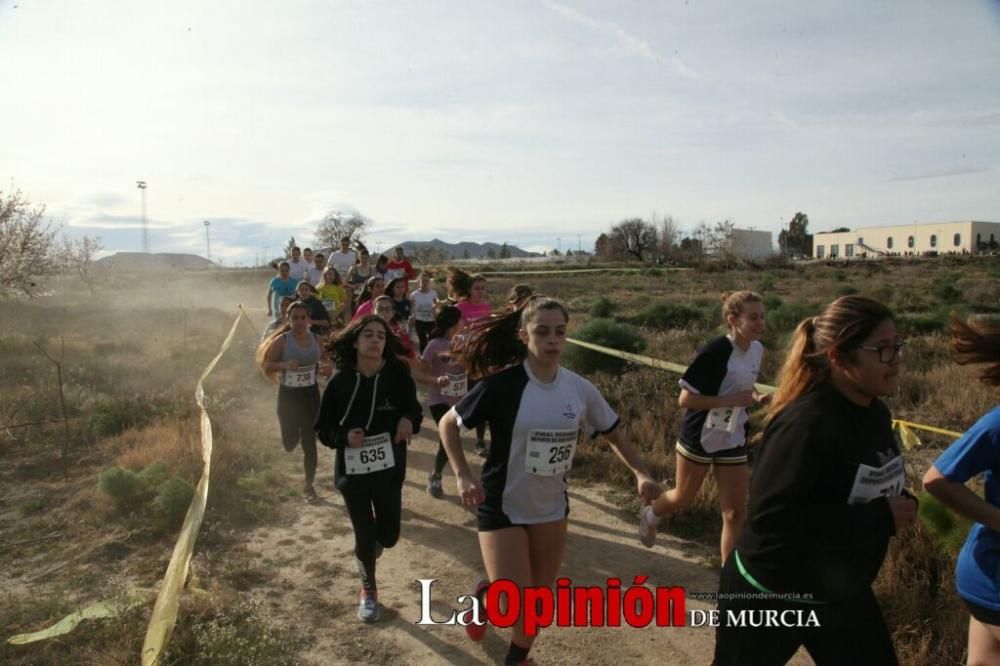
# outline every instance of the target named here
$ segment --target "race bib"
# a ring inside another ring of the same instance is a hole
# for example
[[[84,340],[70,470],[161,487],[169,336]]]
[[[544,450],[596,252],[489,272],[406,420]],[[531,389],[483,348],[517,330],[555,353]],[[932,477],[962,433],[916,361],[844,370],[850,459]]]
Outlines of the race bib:
[[[540,476],[553,476],[564,473],[571,468],[578,437],[578,430],[547,430],[533,429],[528,432],[526,454],[526,471]]]
[[[730,434],[736,432],[742,412],[743,407],[730,406],[713,409],[709,411],[706,417],[705,427],[712,430],[724,431]]]
[[[288,370],[284,371],[284,379],[283,384],[288,387],[294,387],[294,388],[311,386],[316,384],[316,365],[301,367],[295,370]]]
[[[467,375],[464,373],[456,375],[448,375],[449,382],[440,389],[441,395],[447,397],[459,398],[465,396],[467,392]]]
[[[345,448],[345,467],[347,475],[361,475],[390,468],[395,465],[391,439],[389,432],[363,438],[363,445],[357,448],[349,447]]]
[[[859,465],[851,492],[848,498],[848,504],[855,504],[866,503],[879,497],[900,496],[905,485],[905,470],[902,457],[898,456],[881,467],[877,468],[862,464]]]
[[[328,312],[332,313],[336,307],[336,302],[331,300],[323,300],[322,303],[324,307]]]
[[[428,322],[433,322],[434,320],[433,305],[421,304],[417,304],[415,307],[415,317],[417,321]]]

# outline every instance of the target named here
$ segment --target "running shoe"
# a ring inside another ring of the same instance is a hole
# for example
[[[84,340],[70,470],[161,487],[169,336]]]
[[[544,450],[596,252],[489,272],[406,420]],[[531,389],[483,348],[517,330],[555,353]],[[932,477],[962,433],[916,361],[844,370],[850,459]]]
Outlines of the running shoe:
[[[309,504],[315,503],[319,499],[315,491],[313,484],[307,482],[304,486],[303,495],[304,501]]]
[[[441,475],[432,473],[428,475],[427,487],[426,489],[428,494],[435,498],[440,498],[443,496],[442,479]]]
[[[657,522],[658,520],[652,512],[652,507],[646,504],[641,511],[638,529],[638,535],[642,545],[648,548],[652,548],[655,544],[657,536]]]
[[[475,596],[480,600],[480,617],[482,621],[480,624],[473,623],[471,618],[472,610],[466,611],[468,623],[465,627],[467,634],[472,641],[477,642],[482,640],[486,631],[487,625],[485,618],[485,597],[484,593],[489,584],[488,580],[482,580],[476,585]]]
[[[475,454],[481,458],[488,458],[488,451],[485,444],[484,440],[477,440],[475,447]]]
[[[369,623],[377,622],[380,618],[381,614],[381,606],[377,600],[377,592],[374,590],[369,590],[362,588],[360,596],[360,602],[357,614],[358,618],[364,622]]]

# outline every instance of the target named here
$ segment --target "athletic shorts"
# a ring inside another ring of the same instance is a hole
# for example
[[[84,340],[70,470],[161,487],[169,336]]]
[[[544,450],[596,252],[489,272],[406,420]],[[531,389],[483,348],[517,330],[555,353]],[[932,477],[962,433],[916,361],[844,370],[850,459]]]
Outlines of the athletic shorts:
[[[679,440],[676,443],[676,450],[678,454],[695,463],[706,465],[743,465],[748,464],[748,448],[745,444],[735,448],[727,449],[710,453],[705,451],[700,444],[695,445],[684,443]]]
[[[491,502],[487,497],[487,501],[479,505],[477,509],[477,526],[479,532],[487,532],[494,531],[511,527],[528,527],[527,523],[513,523],[507,515],[502,510],[497,508],[498,502]],[[566,509],[564,517],[568,517],[569,511],[569,504],[567,499]]]
[[[986,625],[1000,626],[1000,611],[994,610],[980,605],[963,598],[961,599],[969,610],[973,618]]]

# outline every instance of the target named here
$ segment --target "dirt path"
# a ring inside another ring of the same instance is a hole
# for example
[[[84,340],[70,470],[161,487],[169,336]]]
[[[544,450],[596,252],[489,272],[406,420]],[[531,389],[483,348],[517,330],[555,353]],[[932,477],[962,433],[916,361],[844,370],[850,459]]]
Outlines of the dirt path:
[[[362,662],[426,664],[461,663],[502,663],[509,639],[509,630],[490,629],[481,644],[470,642],[461,626],[423,626],[415,623],[420,615],[419,579],[435,578],[434,609],[437,621],[449,614],[458,595],[467,593],[483,575],[472,513],[462,507],[454,493],[454,477],[446,470],[444,499],[436,500],[425,493],[424,484],[437,443],[419,436],[411,443],[403,501],[403,522],[400,542],[379,559],[380,600],[384,606],[382,622],[364,626],[355,616],[359,585],[353,557],[353,534],[340,494],[331,488],[332,452],[321,447],[319,492],[323,501],[313,505],[303,505],[291,525],[262,527],[249,534],[246,545],[252,556],[275,575],[255,590],[267,599],[272,613],[284,619],[299,618],[311,632],[315,641],[302,657],[314,664]],[[648,585],[683,586],[689,591],[704,592],[717,590],[717,573],[700,562],[708,548],[661,534],[656,547],[648,551],[637,542],[632,518],[603,498],[602,487],[570,483],[571,514],[567,550],[561,573],[578,585],[597,585],[616,575],[627,588],[635,575],[648,575]],[[713,651],[713,631],[707,628],[621,628],[576,628],[543,630],[532,655],[540,664],[645,663],[709,663]],[[300,459],[295,453],[288,458],[288,473],[300,478]],[[687,608],[706,609],[710,605],[689,599]]]

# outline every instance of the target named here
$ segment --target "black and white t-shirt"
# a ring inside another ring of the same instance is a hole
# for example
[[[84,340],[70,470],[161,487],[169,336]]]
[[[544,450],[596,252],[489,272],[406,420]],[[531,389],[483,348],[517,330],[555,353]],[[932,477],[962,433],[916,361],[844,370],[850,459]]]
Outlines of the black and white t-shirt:
[[[482,483],[488,507],[506,515],[513,524],[534,524],[560,520],[566,516],[568,506],[565,473],[571,466],[579,432],[582,428],[588,435],[612,432],[620,420],[600,393],[589,381],[564,368],[560,368],[553,383],[542,383],[532,373],[528,363],[524,362],[483,379],[454,408],[460,426],[471,429],[488,420],[492,442],[488,457],[482,469]]]
[[[714,396],[726,395],[739,391],[752,389],[757,380],[764,349],[760,341],[753,341],[745,352],[735,345],[730,336],[722,336],[711,341],[702,348],[679,381],[681,387],[695,394]],[[748,418],[745,407],[726,407],[713,410],[686,410],[679,438],[682,444],[699,447],[709,452],[739,447],[745,443]]]

